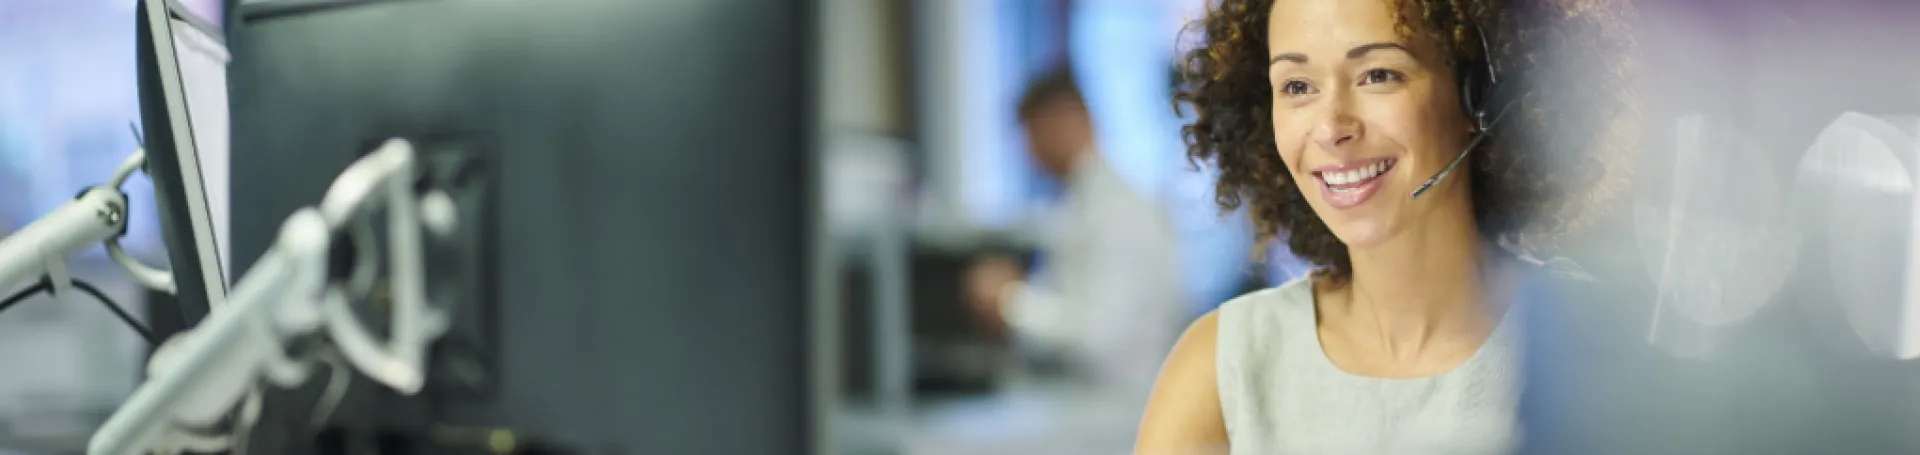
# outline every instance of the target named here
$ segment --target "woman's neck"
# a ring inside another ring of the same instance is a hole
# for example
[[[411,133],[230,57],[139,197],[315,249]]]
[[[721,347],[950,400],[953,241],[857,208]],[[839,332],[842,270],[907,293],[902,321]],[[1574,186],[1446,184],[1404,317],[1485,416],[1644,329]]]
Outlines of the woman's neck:
[[[1348,282],[1338,290],[1350,320],[1362,324],[1362,333],[1374,331],[1389,352],[1409,354],[1421,352],[1435,338],[1451,339],[1464,335],[1482,335],[1491,330],[1497,320],[1492,309],[1488,308],[1483,290],[1483,263],[1484,247],[1471,211],[1467,210],[1435,210],[1419,225],[1413,226],[1387,242],[1362,250],[1350,250],[1351,272]]]

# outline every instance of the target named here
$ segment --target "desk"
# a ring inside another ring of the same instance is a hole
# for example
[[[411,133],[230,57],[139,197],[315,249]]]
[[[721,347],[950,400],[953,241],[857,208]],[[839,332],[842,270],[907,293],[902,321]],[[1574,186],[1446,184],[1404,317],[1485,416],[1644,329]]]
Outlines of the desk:
[[[961,398],[921,401],[904,422],[886,422],[869,408],[855,407],[841,414],[838,424],[844,454],[975,455],[1023,455],[1130,454],[1144,400],[1139,396],[1101,392],[1074,384],[1038,381],[1018,381],[988,395]]]

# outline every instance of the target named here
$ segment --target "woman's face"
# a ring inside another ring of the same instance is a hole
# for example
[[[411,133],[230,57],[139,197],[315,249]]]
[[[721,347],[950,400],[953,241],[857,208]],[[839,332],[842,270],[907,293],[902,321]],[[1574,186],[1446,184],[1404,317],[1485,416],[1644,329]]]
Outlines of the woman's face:
[[[1439,207],[1470,212],[1463,180],[1467,172],[1455,172],[1418,200],[1410,199],[1410,193],[1435,175],[1458,153],[1471,129],[1457,99],[1457,84],[1438,47],[1426,39],[1404,39],[1395,29],[1397,16],[1387,0],[1278,0],[1270,13],[1267,48],[1271,62],[1268,75],[1273,95],[1272,118],[1277,149],[1312,209],[1351,250],[1379,244]]]

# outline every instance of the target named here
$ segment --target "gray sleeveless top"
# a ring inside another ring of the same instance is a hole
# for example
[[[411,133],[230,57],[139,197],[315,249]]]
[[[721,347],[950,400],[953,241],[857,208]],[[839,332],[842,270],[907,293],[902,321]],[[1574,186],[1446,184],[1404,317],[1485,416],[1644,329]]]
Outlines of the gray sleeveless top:
[[[1223,304],[1219,309],[1216,368],[1222,408],[1232,454],[1509,454],[1518,448],[1519,429],[1516,417],[1520,379],[1515,310],[1510,310],[1482,347],[1460,366],[1438,376],[1412,379],[1386,379],[1357,376],[1340,370],[1328,359],[1318,339],[1311,280],[1302,277],[1279,287],[1248,294]]]

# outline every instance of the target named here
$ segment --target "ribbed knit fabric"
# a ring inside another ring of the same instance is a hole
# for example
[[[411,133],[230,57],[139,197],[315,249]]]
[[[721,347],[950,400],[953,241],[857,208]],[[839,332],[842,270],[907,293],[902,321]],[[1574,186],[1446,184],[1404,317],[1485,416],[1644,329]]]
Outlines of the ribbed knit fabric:
[[[1315,306],[1310,278],[1304,277],[1281,286],[1245,295],[1222,305],[1219,310],[1216,366],[1220,398],[1233,454],[1508,454],[1518,447],[1519,428],[1515,415],[1520,383],[1517,319],[1520,306],[1514,305],[1481,348],[1464,363],[1441,375],[1414,379],[1385,379],[1359,376],[1342,371],[1328,359],[1317,336]]]

